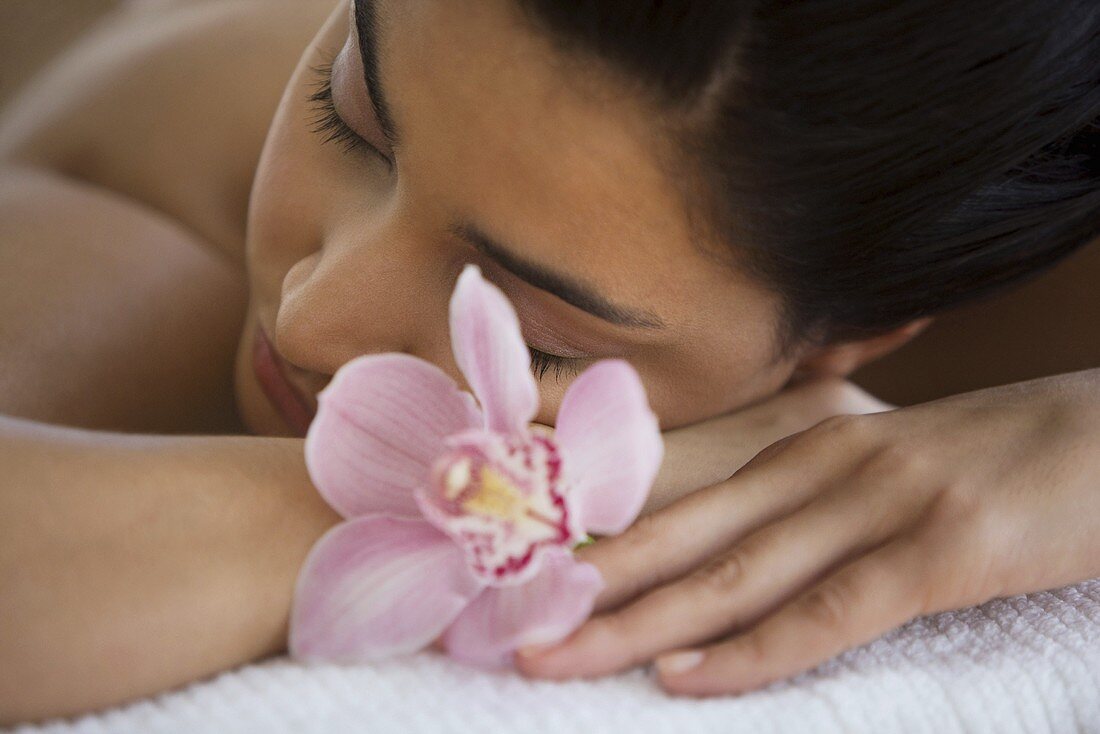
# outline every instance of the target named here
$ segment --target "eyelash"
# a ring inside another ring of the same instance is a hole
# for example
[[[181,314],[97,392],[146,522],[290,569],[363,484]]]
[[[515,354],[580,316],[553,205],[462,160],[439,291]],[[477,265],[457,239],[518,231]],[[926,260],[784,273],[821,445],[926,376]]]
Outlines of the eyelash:
[[[358,151],[364,151],[379,156],[392,168],[393,163],[389,157],[374,145],[360,136],[341,118],[336,109],[332,94],[332,63],[311,66],[311,72],[315,75],[314,90],[307,99],[316,115],[311,121],[311,132],[322,136],[322,144],[337,143],[349,154]]]
[[[531,366],[536,378],[541,380],[549,370],[553,370],[555,377],[560,380],[564,375],[576,375],[579,371],[579,364],[582,360],[563,357],[546,353],[529,346],[528,348],[531,356]]]
[[[349,154],[358,151],[366,151],[379,156],[392,167],[392,161],[375,146],[351,129],[336,111],[332,93],[331,79],[332,69],[331,62],[310,67],[315,76],[314,91],[307,99],[316,115],[312,121],[312,132],[322,136],[322,144],[337,143]],[[566,375],[574,376],[578,373],[580,360],[553,355],[528,346],[531,357],[531,368],[537,379],[543,379],[548,371],[552,370],[557,380]]]

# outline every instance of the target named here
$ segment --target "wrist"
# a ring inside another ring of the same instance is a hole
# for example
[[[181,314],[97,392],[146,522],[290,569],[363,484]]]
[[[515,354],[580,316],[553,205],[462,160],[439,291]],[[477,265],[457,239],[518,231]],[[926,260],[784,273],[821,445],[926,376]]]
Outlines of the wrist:
[[[278,624],[268,642],[267,654],[276,654],[285,651],[289,633],[289,619],[298,575],[311,548],[329,529],[344,520],[322,497],[310,479],[304,460],[304,440],[291,438],[268,438],[263,445],[256,448],[256,460],[265,462],[265,472],[269,475],[270,489],[279,496],[278,501],[264,505],[268,511],[261,519],[262,534],[252,552],[258,571],[264,574],[266,582],[262,587],[266,592],[265,597],[257,600],[260,609],[277,610]]]
[[[205,456],[203,464],[211,473],[213,483],[221,485],[229,474],[241,488],[222,511],[232,516],[232,527],[239,529],[235,537],[226,539],[224,573],[236,578],[237,597],[233,602],[247,605],[251,615],[250,649],[243,657],[254,659],[284,652],[287,644],[290,612],[297,576],[310,549],[325,532],[343,519],[320,496],[309,477],[304,458],[304,440],[295,438],[230,436],[197,438],[183,451],[194,455],[182,457],[184,462],[193,467],[196,456]],[[221,502],[226,500],[224,493],[218,493]]]

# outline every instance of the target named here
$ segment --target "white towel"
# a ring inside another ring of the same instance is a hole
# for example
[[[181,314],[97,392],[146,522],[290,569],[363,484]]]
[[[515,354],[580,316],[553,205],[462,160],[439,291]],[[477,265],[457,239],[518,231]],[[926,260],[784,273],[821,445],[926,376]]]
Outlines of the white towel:
[[[992,601],[979,607],[920,618],[860,648],[850,651],[799,677],[750,694],[710,699],[675,698],[662,693],[646,669],[593,681],[529,681],[514,673],[485,673],[457,664],[434,652],[362,666],[302,665],[280,658],[244,667],[169,693],[95,715],[14,729],[20,734],[126,732],[154,734],[210,732],[272,734],[302,734],[358,731],[373,734],[491,733],[510,734],[628,734],[714,732],[718,734],[785,732],[808,734],[831,732],[1028,733],[1100,732],[1100,578],[1058,590]]]

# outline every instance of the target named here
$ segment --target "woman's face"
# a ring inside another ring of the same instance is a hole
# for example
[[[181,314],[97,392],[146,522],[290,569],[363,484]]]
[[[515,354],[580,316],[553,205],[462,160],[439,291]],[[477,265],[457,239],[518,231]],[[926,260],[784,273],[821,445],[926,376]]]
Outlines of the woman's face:
[[[601,358],[625,358],[638,370],[664,429],[723,413],[778,390],[792,373],[792,363],[774,360],[779,300],[763,286],[711,257],[690,227],[681,189],[667,171],[673,149],[661,135],[656,112],[617,83],[608,68],[565,54],[527,26],[512,0],[360,0],[373,6],[376,28],[356,28],[355,8],[342,1],[307,51],[290,81],[266,143],[252,195],[247,248],[252,300],[236,366],[238,401],[248,429],[261,435],[303,435],[302,421],[275,409],[268,363],[254,364],[255,329],[266,332],[291,383],[304,397],[307,412],[316,409],[316,395],[342,364],[364,353],[400,351],[434,362],[465,385],[451,355],[447,305],[457,276],[465,264],[473,262],[512,299],[529,346],[554,359],[535,358],[542,399],[538,421],[552,425],[562,394],[575,375]],[[347,127],[334,142],[313,131],[323,103],[308,100],[319,82],[316,66],[332,60],[332,102]],[[365,75],[364,56],[375,70]]]

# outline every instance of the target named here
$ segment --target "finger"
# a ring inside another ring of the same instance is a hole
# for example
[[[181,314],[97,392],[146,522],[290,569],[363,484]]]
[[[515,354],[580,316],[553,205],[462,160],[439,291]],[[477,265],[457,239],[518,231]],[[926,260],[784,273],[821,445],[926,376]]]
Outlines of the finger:
[[[606,674],[644,662],[671,648],[701,643],[753,621],[853,555],[878,546],[908,522],[908,515],[891,506],[879,491],[834,491],[817,499],[802,509],[753,533],[735,547],[718,555],[680,580],[657,589],[616,611],[593,617],[562,643],[523,656],[522,671],[543,677]]]
[[[802,483],[789,490],[770,477],[761,475],[731,480],[681,499],[664,510],[641,518],[621,535],[604,538],[577,551],[578,560],[591,563],[599,569],[606,585],[596,600],[593,612],[600,613],[619,606],[649,589],[684,575],[772,518],[790,513],[807,502],[815,487],[813,482]]]
[[[869,641],[919,615],[931,611],[925,603],[929,563],[924,545],[907,535],[846,566],[757,625],[754,629],[724,642],[699,651],[680,651],[658,658],[656,669],[661,684],[669,693],[707,695],[748,691],[809,669],[843,651]]]
[[[875,445],[877,427],[871,424],[866,414],[856,414],[834,414],[810,427],[787,436],[764,448],[741,468],[740,472],[752,471],[781,454],[789,460],[800,463],[811,462],[816,465],[850,465],[866,454],[865,450]]]
[[[751,471],[743,470],[730,479],[682,498],[662,510],[642,517],[622,534],[601,539],[596,543],[579,550],[576,555],[579,560],[592,563],[600,570],[606,584],[596,601],[594,611],[598,613],[615,607],[651,588],[681,576],[713,557],[748,533],[774,519],[788,514],[803,506],[822,490],[834,470],[828,466],[829,458],[808,463],[797,442],[789,442],[787,450],[776,453],[771,461],[758,463]]]

